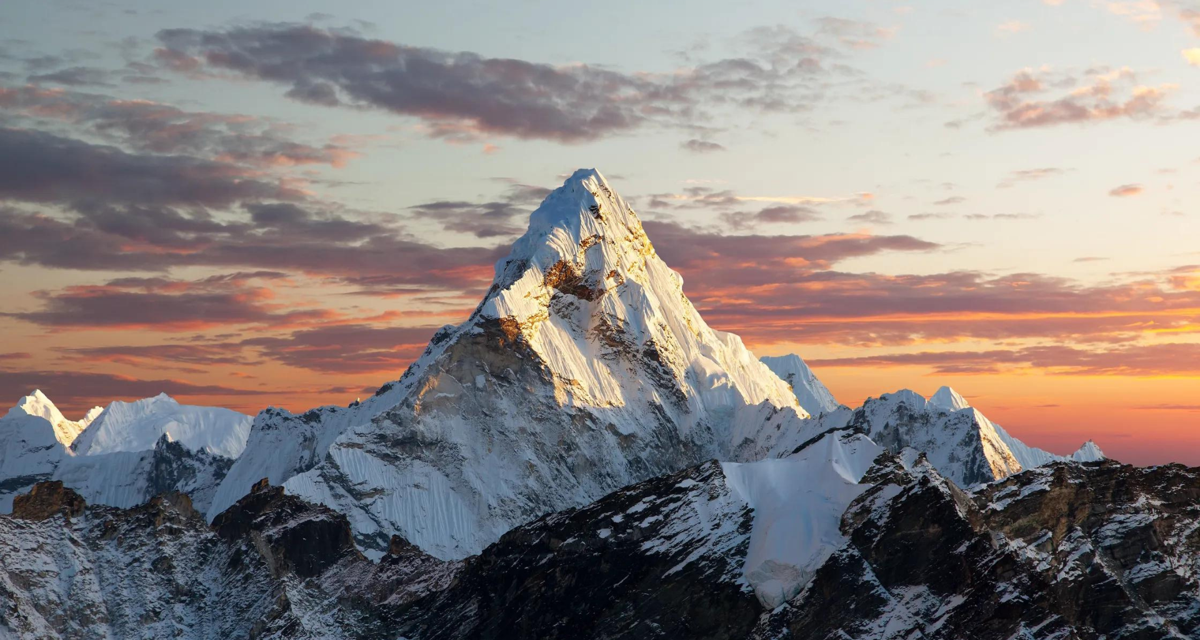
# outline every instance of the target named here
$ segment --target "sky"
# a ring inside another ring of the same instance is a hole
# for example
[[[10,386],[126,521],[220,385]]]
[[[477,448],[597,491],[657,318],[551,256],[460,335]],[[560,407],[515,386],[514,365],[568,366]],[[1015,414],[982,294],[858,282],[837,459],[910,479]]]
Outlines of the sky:
[[[0,395],[15,400],[39,387],[71,416],[97,404],[169,393],[184,402],[228,406],[251,414],[270,404],[296,410],[352,400],[399,376],[439,326],[465,320],[538,201],[576,168],[597,167],[635,208],[658,252],[685,279],[685,291],[711,326],[739,334],[758,355],[801,354],[844,405],[906,387],[927,395],[946,383],[1027,443],[1066,454],[1091,437],[1112,457],[1135,464],[1200,463],[1200,115],[1200,1],[824,2],[611,2],[587,5],[546,2],[97,2],[14,0],[0,9]]]

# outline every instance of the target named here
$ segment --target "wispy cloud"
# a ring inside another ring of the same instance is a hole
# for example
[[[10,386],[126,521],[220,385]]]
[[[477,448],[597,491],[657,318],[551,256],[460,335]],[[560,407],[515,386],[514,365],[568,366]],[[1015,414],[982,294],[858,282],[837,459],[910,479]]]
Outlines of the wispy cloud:
[[[1163,113],[1166,99],[1177,87],[1174,83],[1151,86],[1139,83],[1136,72],[1126,67],[1113,70],[1092,70],[1079,77],[1053,72],[1047,69],[1026,69],[1016,73],[1006,84],[983,94],[984,99],[996,118],[990,128],[994,131],[1043,127],[1124,119],[1142,119]]]
[[[450,52],[371,39],[345,29],[322,29],[309,24],[277,24],[238,26],[223,30],[170,29],[159,32],[158,60],[172,70],[194,76],[228,74],[286,86],[288,98],[317,105],[376,108],[422,120],[430,136],[459,139],[490,135],[572,142],[587,141],[657,123],[670,126],[691,126],[717,107],[728,106],[770,112],[802,111],[815,95],[811,81],[828,72],[823,61],[830,49],[809,38],[784,29],[762,30],[754,41],[757,48],[740,57],[706,62],[669,73],[626,73],[587,64],[550,65],[514,59],[490,58],[469,52]],[[855,49],[875,46],[890,33],[882,28],[832,19],[823,22],[820,29]]]
[[[1144,192],[1144,188],[1138,184],[1125,184],[1112,189],[1107,193],[1111,196],[1116,197],[1129,197],[1139,195]]]

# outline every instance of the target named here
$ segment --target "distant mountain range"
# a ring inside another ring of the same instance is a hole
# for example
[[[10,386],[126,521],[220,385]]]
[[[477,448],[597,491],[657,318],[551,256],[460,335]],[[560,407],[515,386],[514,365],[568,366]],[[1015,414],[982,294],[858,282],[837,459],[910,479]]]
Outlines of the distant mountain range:
[[[683,293],[681,278],[660,259],[635,213],[597,171],[581,169],[545,199],[507,257],[496,263],[493,285],[464,324],[444,327],[403,375],[363,401],[296,414],[272,407],[251,418],[227,410],[182,406],[165,396],[94,410],[78,423],[67,420],[37,391],[0,418],[0,506],[13,515],[0,517],[0,590],[14,605],[0,609],[0,628],[20,637],[739,638],[1037,638],[1196,637],[1200,632],[1199,475],[1179,466],[1142,470],[1109,461],[1092,441],[1066,457],[1025,445],[945,386],[928,399],[908,390],[883,395],[853,409],[840,405],[799,356],[757,359],[735,335],[711,329]]]

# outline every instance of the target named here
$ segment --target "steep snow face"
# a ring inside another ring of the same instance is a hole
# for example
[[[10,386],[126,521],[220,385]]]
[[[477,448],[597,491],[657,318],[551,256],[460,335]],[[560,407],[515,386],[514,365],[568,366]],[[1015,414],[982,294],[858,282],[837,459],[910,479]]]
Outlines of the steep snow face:
[[[1081,462],[1105,460],[1104,455],[1096,444],[1090,440],[1071,456],[1062,456],[1028,445],[1009,433],[998,424],[990,423],[994,431],[1023,469],[1031,469],[1059,461],[1076,461]],[[971,408],[968,402],[956,390],[944,385],[929,399],[929,404],[947,412],[953,412]]]
[[[765,606],[771,609],[790,599],[802,589],[830,556],[847,542],[840,529],[842,515],[853,500],[869,487],[859,482],[883,449],[861,434],[831,433],[796,454],[782,459],[769,459],[751,463],[723,463],[722,468],[730,489],[753,509],[754,521],[744,567],[745,578]]]
[[[271,452],[248,452],[218,493],[215,510],[256,479],[302,471],[285,480],[286,490],[345,512],[367,552],[380,552],[394,532],[439,558],[452,559],[476,553],[502,533],[541,514],[586,503],[622,486],[710,459],[753,460],[764,456],[783,436],[803,429],[805,413],[788,386],[731,334],[711,330],[682,292],[682,279],[659,259],[635,214],[597,171],[577,171],[532,214],[528,231],[496,266],[495,281],[480,305],[464,325],[442,331],[404,378],[383,390],[386,401],[368,401],[357,407],[261,420],[264,436],[269,426],[301,430],[312,443],[279,464],[268,461]],[[322,436],[341,434],[323,452]]]
[[[228,409],[182,405],[165,394],[129,403],[117,401],[112,403],[83,430],[71,447],[78,455],[93,455],[116,452],[131,452],[152,450],[160,436],[166,435],[190,449],[235,459],[243,450],[250,430],[251,418]]]
[[[801,412],[789,389],[744,347],[739,337],[711,330],[683,293],[681,277],[658,258],[636,215],[596,170],[580,170],[549,196],[532,215],[527,233],[515,243],[511,255],[497,264],[494,287],[476,313],[472,325],[498,321],[506,332],[517,332],[566,385],[564,404],[597,407],[626,406],[633,396],[680,408],[701,409],[705,404],[756,405],[765,402]],[[630,375],[630,364],[653,374],[650,386]]]
[[[1098,462],[1107,459],[1105,455],[1098,445],[1093,440],[1088,440],[1075,452],[1068,458],[1077,462]]]
[[[233,460],[202,450],[192,450],[162,435],[150,451],[121,451],[83,456],[65,456],[58,465],[52,477],[78,492],[88,503],[124,508],[137,506],[164,492],[176,491],[188,494],[194,508],[201,512],[208,511],[219,484],[229,470]]]
[[[39,390],[35,390],[29,395],[24,397],[13,407],[9,410],[8,415],[24,413],[25,415],[40,417],[51,424],[56,440],[69,447],[83,430],[98,414],[99,407],[91,409],[81,421],[71,421],[66,419],[50,399]]]
[[[67,447],[56,438],[62,432],[55,429],[50,421],[39,415],[30,415],[21,410],[12,410],[4,418],[0,418],[0,514],[11,511],[13,497],[40,481],[49,479],[63,457],[69,455]]]
[[[928,402],[920,395],[906,389],[893,394],[885,394],[879,399],[869,399],[855,417],[867,435],[879,444],[897,451],[907,448],[924,453],[935,469],[961,487],[966,487],[1003,478],[1021,471],[1022,467],[992,422],[974,408],[948,409],[942,402],[953,406],[966,402],[953,391],[939,393],[939,405]]]
[[[941,409],[948,411],[957,411],[971,407],[963,396],[953,389],[947,386],[941,386],[929,400],[929,404]]]
[[[766,356],[761,359],[775,374],[790,385],[801,406],[810,414],[817,415],[836,410],[840,405],[831,393],[799,356],[792,354],[781,356]]]

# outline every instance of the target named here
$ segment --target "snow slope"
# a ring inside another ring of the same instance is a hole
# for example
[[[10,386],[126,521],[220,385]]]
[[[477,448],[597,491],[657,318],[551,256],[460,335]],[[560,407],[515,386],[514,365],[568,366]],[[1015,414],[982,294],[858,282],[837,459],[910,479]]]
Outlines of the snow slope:
[[[761,458],[786,434],[804,430],[806,413],[788,386],[731,334],[711,330],[683,294],[681,278],[659,259],[637,216],[597,171],[581,169],[547,197],[531,217],[528,231],[496,266],[494,284],[466,323],[438,332],[427,351],[398,382],[385,386],[378,396],[349,409],[325,408],[297,416],[274,410],[256,420],[250,446],[220,488],[209,515],[245,492],[258,477],[284,482],[287,490],[347,514],[361,544],[378,554],[394,532],[442,559],[472,555],[514,526],[551,511],[584,504],[622,486],[710,459],[751,460]]]
[[[840,405],[831,393],[799,356],[792,354],[781,356],[767,356],[760,358],[773,372],[790,385],[800,404],[810,414],[815,415],[836,410]]]
[[[1071,456],[1060,456],[1038,448],[1027,445],[1016,437],[1011,435],[998,424],[990,423],[996,433],[1019,463],[1024,470],[1042,466],[1058,461],[1094,462],[1105,459],[1104,454],[1096,444],[1090,440]],[[929,399],[929,404],[948,412],[953,412],[972,408],[966,399],[949,386],[943,386]]]
[[[78,455],[92,455],[123,451],[144,451],[153,449],[156,441],[164,435],[192,450],[202,451],[234,459],[243,451],[250,429],[251,417],[223,408],[182,405],[165,394],[128,403],[118,401],[112,403],[81,433],[71,447]]]
[[[754,519],[744,567],[745,578],[764,605],[771,609],[788,600],[801,590],[831,555],[847,541],[840,530],[842,513],[869,486],[858,484],[883,449],[864,436],[858,434],[832,433],[794,455],[781,459],[768,459],[750,463],[724,463],[722,467],[729,487],[754,510]]]

